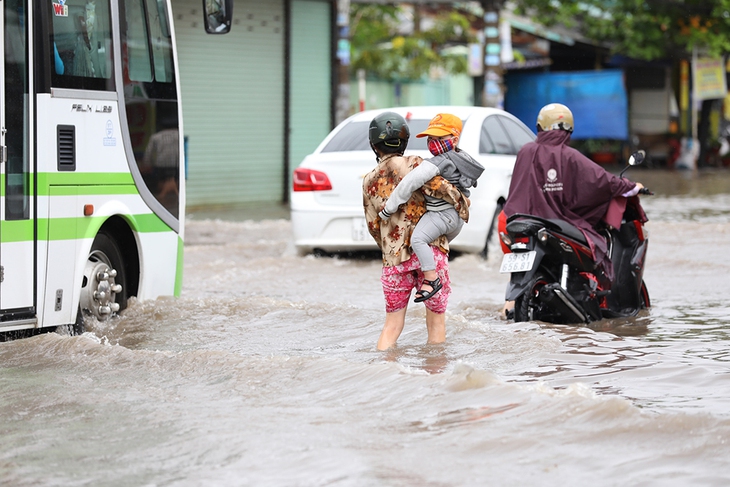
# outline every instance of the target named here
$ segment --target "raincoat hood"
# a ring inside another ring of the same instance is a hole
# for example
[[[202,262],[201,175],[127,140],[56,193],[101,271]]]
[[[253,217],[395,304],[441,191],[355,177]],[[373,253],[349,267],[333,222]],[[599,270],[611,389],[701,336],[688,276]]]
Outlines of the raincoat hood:
[[[470,196],[469,188],[476,187],[478,179],[484,171],[484,167],[466,152],[458,150],[451,150],[427,160],[439,168],[439,174],[458,187],[466,196]]]

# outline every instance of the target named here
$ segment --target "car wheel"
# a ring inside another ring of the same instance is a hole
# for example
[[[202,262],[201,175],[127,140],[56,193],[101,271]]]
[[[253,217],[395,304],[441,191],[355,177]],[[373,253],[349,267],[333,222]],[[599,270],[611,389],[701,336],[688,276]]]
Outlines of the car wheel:
[[[486,242],[484,247],[480,253],[481,257],[486,260],[488,257],[489,246],[494,234],[497,232],[498,220],[500,214],[504,206],[502,203],[497,203],[487,234]]]

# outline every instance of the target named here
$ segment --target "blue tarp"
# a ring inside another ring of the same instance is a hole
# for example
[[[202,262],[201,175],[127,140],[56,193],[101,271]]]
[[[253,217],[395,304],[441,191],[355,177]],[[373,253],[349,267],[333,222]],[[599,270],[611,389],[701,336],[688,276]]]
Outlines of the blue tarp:
[[[628,103],[622,70],[603,70],[601,71],[589,71],[546,73],[527,73],[509,74],[506,81],[508,87],[505,99],[505,109],[534,129],[539,110],[544,106],[553,102],[561,103],[569,107],[574,116],[575,128],[572,139],[585,139],[600,138],[622,140],[628,140]]]

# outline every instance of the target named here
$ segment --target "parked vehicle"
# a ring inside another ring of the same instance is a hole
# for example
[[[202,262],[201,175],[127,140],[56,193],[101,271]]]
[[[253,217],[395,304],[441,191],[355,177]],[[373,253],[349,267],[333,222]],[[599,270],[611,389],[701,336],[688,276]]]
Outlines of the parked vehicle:
[[[377,163],[368,141],[368,125],[376,115],[385,111],[394,111],[404,116],[409,125],[411,136],[406,153],[426,158],[431,157],[426,145],[426,138],[416,138],[416,134],[426,129],[431,118],[441,112],[448,112],[462,118],[463,126],[459,147],[469,153],[486,168],[476,187],[471,190],[470,221],[451,245],[453,250],[472,253],[481,252],[486,257],[489,241],[497,222],[497,217],[506,199],[517,152],[526,143],[534,140],[535,134],[514,116],[500,109],[481,107],[457,106],[421,106],[364,111],[351,116],[336,127],[322,142],[313,153],[306,157],[294,172],[290,203],[294,244],[300,255],[312,252],[338,252],[378,249],[367,230],[362,205],[362,179]]]
[[[602,230],[608,241],[609,253],[614,269],[614,279],[609,289],[602,289],[595,276],[596,263],[583,233],[576,227],[564,221],[517,213],[508,219],[503,240],[512,252],[504,255],[500,272],[511,274],[507,300],[515,300],[514,321],[538,320],[554,323],[588,323],[606,318],[635,316],[641,309],[650,307],[650,297],[643,279],[643,274],[649,236],[644,226],[646,218],[637,195],[628,199],[620,228],[605,226]],[[621,176],[630,165],[641,164],[646,153],[639,151],[630,157],[628,166],[622,171]],[[648,189],[644,188],[639,193],[652,194]]]

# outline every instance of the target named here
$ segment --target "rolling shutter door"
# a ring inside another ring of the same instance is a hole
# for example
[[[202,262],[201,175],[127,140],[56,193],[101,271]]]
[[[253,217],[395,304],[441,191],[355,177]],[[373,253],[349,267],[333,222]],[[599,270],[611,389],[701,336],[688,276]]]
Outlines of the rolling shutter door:
[[[332,2],[319,0],[293,0],[291,7],[291,37],[290,124],[290,146],[289,167],[292,172],[306,155],[310,154],[331,130],[331,92],[332,88],[331,33],[330,23]]]
[[[200,0],[173,0],[173,11],[178,47],[185,134],[188,138],[187,149],[188,160],[187,205],[192,206],[254,202],[278,202],[282,200],[282,183],[284,176],[284,0],[270,0],[263,2],[236,0],[234,7],[234,17],[231,32],[225,35],[209,35],[205,33],[201,15],[202,7]]]

